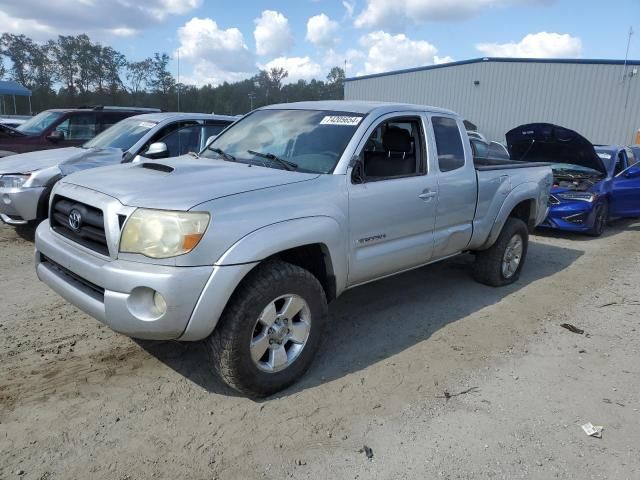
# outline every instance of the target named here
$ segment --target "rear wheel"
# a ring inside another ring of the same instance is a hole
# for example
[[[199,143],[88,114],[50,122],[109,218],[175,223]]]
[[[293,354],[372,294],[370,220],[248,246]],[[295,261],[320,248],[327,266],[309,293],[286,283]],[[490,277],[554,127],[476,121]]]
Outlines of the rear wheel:
[[[221,378],[231,387],[241,392],[254,396],[267,396],[285,388],[302,376],[309,367],[319,346],[327,315],[327,303],[324,291],[318,280],[307,270],[282,261],[268,261],[254,270],[234,294],[223,314],[217,327],[207,341],[213,364]]]
[[[589,236],[597,237],[601,236],[605,229],[605,228],[609,221],[608,214],[608,203],[609,202],[605,201],[598,206],[596,208],[594,223],[590,230],[587,232]]]
[[[526,257],[528,246],[528,232],[527,227],[523,221],[517,218],[509,217],[505,223],[502,230],[495,243],[489,249],[477,252],[474,267],[474,277],[481,283],[491,286],[503,286],[514,282],[518,279]]]

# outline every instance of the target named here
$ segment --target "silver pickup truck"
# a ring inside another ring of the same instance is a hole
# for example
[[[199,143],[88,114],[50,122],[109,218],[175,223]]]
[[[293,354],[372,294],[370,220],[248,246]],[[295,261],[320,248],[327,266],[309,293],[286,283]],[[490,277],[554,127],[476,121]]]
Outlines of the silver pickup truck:
[[[38,277],[66,299],[118,332],[143,339],[207,340],[214,368],[231,387],[254,396],[268,395],[288,386],[305,372],[317,350],[327,318],[327,304],[347,289],[465,252],[475,253],[475,278],[495,287],[517,280],[527,253],[528,231],[545,219],[552,175],[549,165],[474,158],[461,118],[450,111],[425,106],[361,102],[324,101],[276,105],[253,111],[220,134],[200,155],[108,167],[73,174],[59,181],[52,192],[49,218],[36,231],[36,267]]]

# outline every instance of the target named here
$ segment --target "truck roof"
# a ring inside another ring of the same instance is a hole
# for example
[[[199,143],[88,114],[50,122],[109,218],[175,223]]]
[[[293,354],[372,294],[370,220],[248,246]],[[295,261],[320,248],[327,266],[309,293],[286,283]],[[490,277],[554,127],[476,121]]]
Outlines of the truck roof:
[[[408,111],[426,111],[435,113],[439,113],[458,116],[455,112],[449,110],[431,106],[391,102],[359,101],[329,100],[324,101],[311,101],[288,103],[271,105],[260,108],[263,109],[289,109],[312,110],[324,110],[341,111],[365,114],[369,114],[375,112],[379,114],[391,113],[399,110]]]

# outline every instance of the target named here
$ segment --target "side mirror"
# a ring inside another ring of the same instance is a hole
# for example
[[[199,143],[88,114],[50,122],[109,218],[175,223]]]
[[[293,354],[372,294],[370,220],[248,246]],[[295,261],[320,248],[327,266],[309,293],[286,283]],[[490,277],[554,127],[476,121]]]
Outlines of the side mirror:
[[[166,158],[169,156],[168,149],[165,143],[161,142],[153,143],[147,148],[148,149],[144,152],[143,156],[149,159],[157,159]]]
[[[49,134],[46,138],[48,140],[54,143],[64,140],[65,136],[64,132],[60,130],[55,130]]]
[[[366,182],[364,171],[364,166],[363,159],[356,157],[352,170],[351,175],[352,183],[357,184],[361,184]]]
[[[636,166],[631,166],[633,167],[628,168],[624,174],[622,175],[626,178],[636,178],[640,177],[640,167]]]

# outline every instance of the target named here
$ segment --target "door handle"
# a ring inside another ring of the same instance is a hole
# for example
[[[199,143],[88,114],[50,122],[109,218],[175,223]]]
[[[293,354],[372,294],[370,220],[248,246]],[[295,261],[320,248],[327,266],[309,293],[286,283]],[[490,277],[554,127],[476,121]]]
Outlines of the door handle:
[[[423,200],[428,200],[435,197],[437,194],[437,192],[431,191],[426,191],[418,195],[418,199],[419,198]]]

